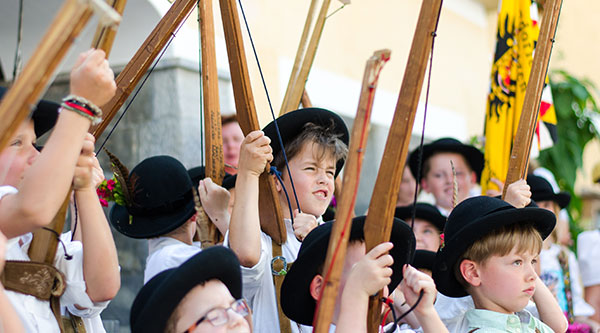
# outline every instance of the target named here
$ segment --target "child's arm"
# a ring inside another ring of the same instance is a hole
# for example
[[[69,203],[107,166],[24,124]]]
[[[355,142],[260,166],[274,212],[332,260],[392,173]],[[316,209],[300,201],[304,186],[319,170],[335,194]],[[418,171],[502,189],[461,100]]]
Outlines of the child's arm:
[[[540,318],[540,320],[550,327],[554,332],[566,332],[568,326],[568,322],[559,305],[552,293],[539,277],[536,277],[535,292],[533,296],[533,301],[535,302]]]
[[[209,178],[204,178],[198,185],[198,190],[200,199],[204,210],[210,219],[216,226],[223,236],[229,228],[230,219],[230,215],[228,211],[228,206],[230,198],[230,193],[224,188],[216,184]]]
[[[51,222],[66,196],[73,177],[76,162],[82,147],[83,141],[90,125],[90,120],[74,112],[63,110],[60,114],[53,131],[41,153],[27,170],[19,185],[17,194],[5,196],[0,205],[0,229],[10,238],[30,232]],[[116,89],[113,72],[104,58],[104,52],[90,50],[80,55],[71,73],[71,93],[85,98],[99,106],[103,105],[113,96]]]
[[[24,329],[18,315],[14,309],[10,301],[5,293],[4,286],[0,282],[0,332],[15,332],[17,333],[24,332]],[[0,273],[2,273],[4,267],[5,261],[6,238],[0,231]]]
[[[385,242],[375,247],[364,256],[352,269],[342,292],[342,296],[340,308],[339,316],[336,322],[336,332],[367,332],[367,323],[368,301],[369,297],[383,288],[391,282],[392,269],[389,267],[393,262],[393,258],[387,253],[394,245],[389,242]]]
[[[96,173],[103,173],[94,154],[94,137],[89,133],[84,143],[82,153],[78,161],[73,182],[74,186],[74,194],[77,205],[78,215],[80,221],[77,225],[76,235],[75,239],[81,240],[83,247],[83,271],[87,294],[93,302],[100,302],[110,300],[115,297],[120,287],[120,276],[117,252],[110,228],[99,201],[96,191],[97,180],[102,178]]]
[[[431,332],[449,332],[434,309],[434,303],[437,292],[433,279],[424,273],[420,272],[416,269],[409,265],[406,265],[403,270],[404,277],[399,288],[403,293],[408,304],[412,306],[415,304],[421,292],[423,292],[423,296],[420,302],[414,310],[414,312],[422,328],[424,333]]]
[[[261,232],[259,214],[259,176],[264,171],[267,164],[273,159],[272,150],[269,144],[271,140],[261,131],[255,131],[248,134],[241,144],[240,151],[239,165],[236,182],[236,196],[231,216],[229,228],[229,246],[237,256],[242,266],[247,267],[253,267],[259,262],[261,250]]]

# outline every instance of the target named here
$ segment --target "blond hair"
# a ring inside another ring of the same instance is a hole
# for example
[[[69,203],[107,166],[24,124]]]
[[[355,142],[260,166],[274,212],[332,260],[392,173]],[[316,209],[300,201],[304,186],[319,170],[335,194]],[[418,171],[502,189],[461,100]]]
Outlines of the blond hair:
[[[469,285],[465,280],[460,270],[460,265],[463,260],[470,260],[483,265],[491,256],[504,256],[510,254],[514,249],[518,253],[529,253],[539,254],[542,248],[542,238],[538,230],[530,223],[514,223],[495,230],[476,241],[471,245],[467,249],[460,257],[456,264],[454,270],[456,278],[463,287],[467,288]]]

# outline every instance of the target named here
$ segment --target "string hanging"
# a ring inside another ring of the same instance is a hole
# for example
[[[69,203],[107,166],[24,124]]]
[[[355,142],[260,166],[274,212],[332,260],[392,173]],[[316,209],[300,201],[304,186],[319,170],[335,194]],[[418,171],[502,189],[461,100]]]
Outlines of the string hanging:
[[[295,200],[299,211],[301,212],[300,206],[293,180],[289,166],[287,157],[278,125],[266,84],[262,70],[257,53],[250,30],[245,14],[241,0],[238,0],[239,5],[251,45],[258,68],[267,99],[270,110],[274,123],[278,139],[284,159],[287,171],[290,181]],[[293,212],[290,211],[290,216],[293,224]],[[280,181],[282,187],[284,187],[283,182]],[[288,204],[291,206],[288,198]]]

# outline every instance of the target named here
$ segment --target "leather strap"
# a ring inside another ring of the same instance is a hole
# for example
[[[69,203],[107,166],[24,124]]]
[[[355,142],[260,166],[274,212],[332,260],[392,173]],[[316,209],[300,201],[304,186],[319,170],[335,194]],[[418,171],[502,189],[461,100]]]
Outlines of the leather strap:
[[[82,318],[74,315],[70,314],[70,317],[63,316],[62,318],[62,322],[65,329],[64,333],[86,333],[86,331]]]
[[[272,252],[273,258],[271,262],[271,270],[273,275],[273,279],[276,295],[276,300],[278,311],[280,330],[281,333],[291,333],[291,324],[289,319],[283,312],[281,306],[280,298],[281,292],[281,286],[287,272],[291,266],[291,263],[288,263],[282,255],[282,250],[281,245],[277,244],[273,239],[272,242]]]

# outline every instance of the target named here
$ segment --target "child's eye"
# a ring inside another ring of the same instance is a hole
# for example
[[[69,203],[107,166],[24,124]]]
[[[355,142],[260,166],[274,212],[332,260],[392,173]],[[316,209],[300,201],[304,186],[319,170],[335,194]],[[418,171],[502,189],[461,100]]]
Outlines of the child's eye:
[[[522,264],[522,260],[515,260],[513,263],[513,265],[517,266],[521,266]]]
[[[532,259],[531,263],[533,264],[531,265],[536,265],[538,261],[537,257],[536,259],[535,257],[534,259]]]
[[[424,229],[423,232],[425,234],[432,234],[433,232],[433,230],[429,229]]]
[[[332,170],[327,170],[327,174],[333,176],[335,175],[335,172]]]
[[[22,145],[22,141],[21,139],[17,139],[15,140],[12,142],[11,142],[10,146],[20,146]]]

